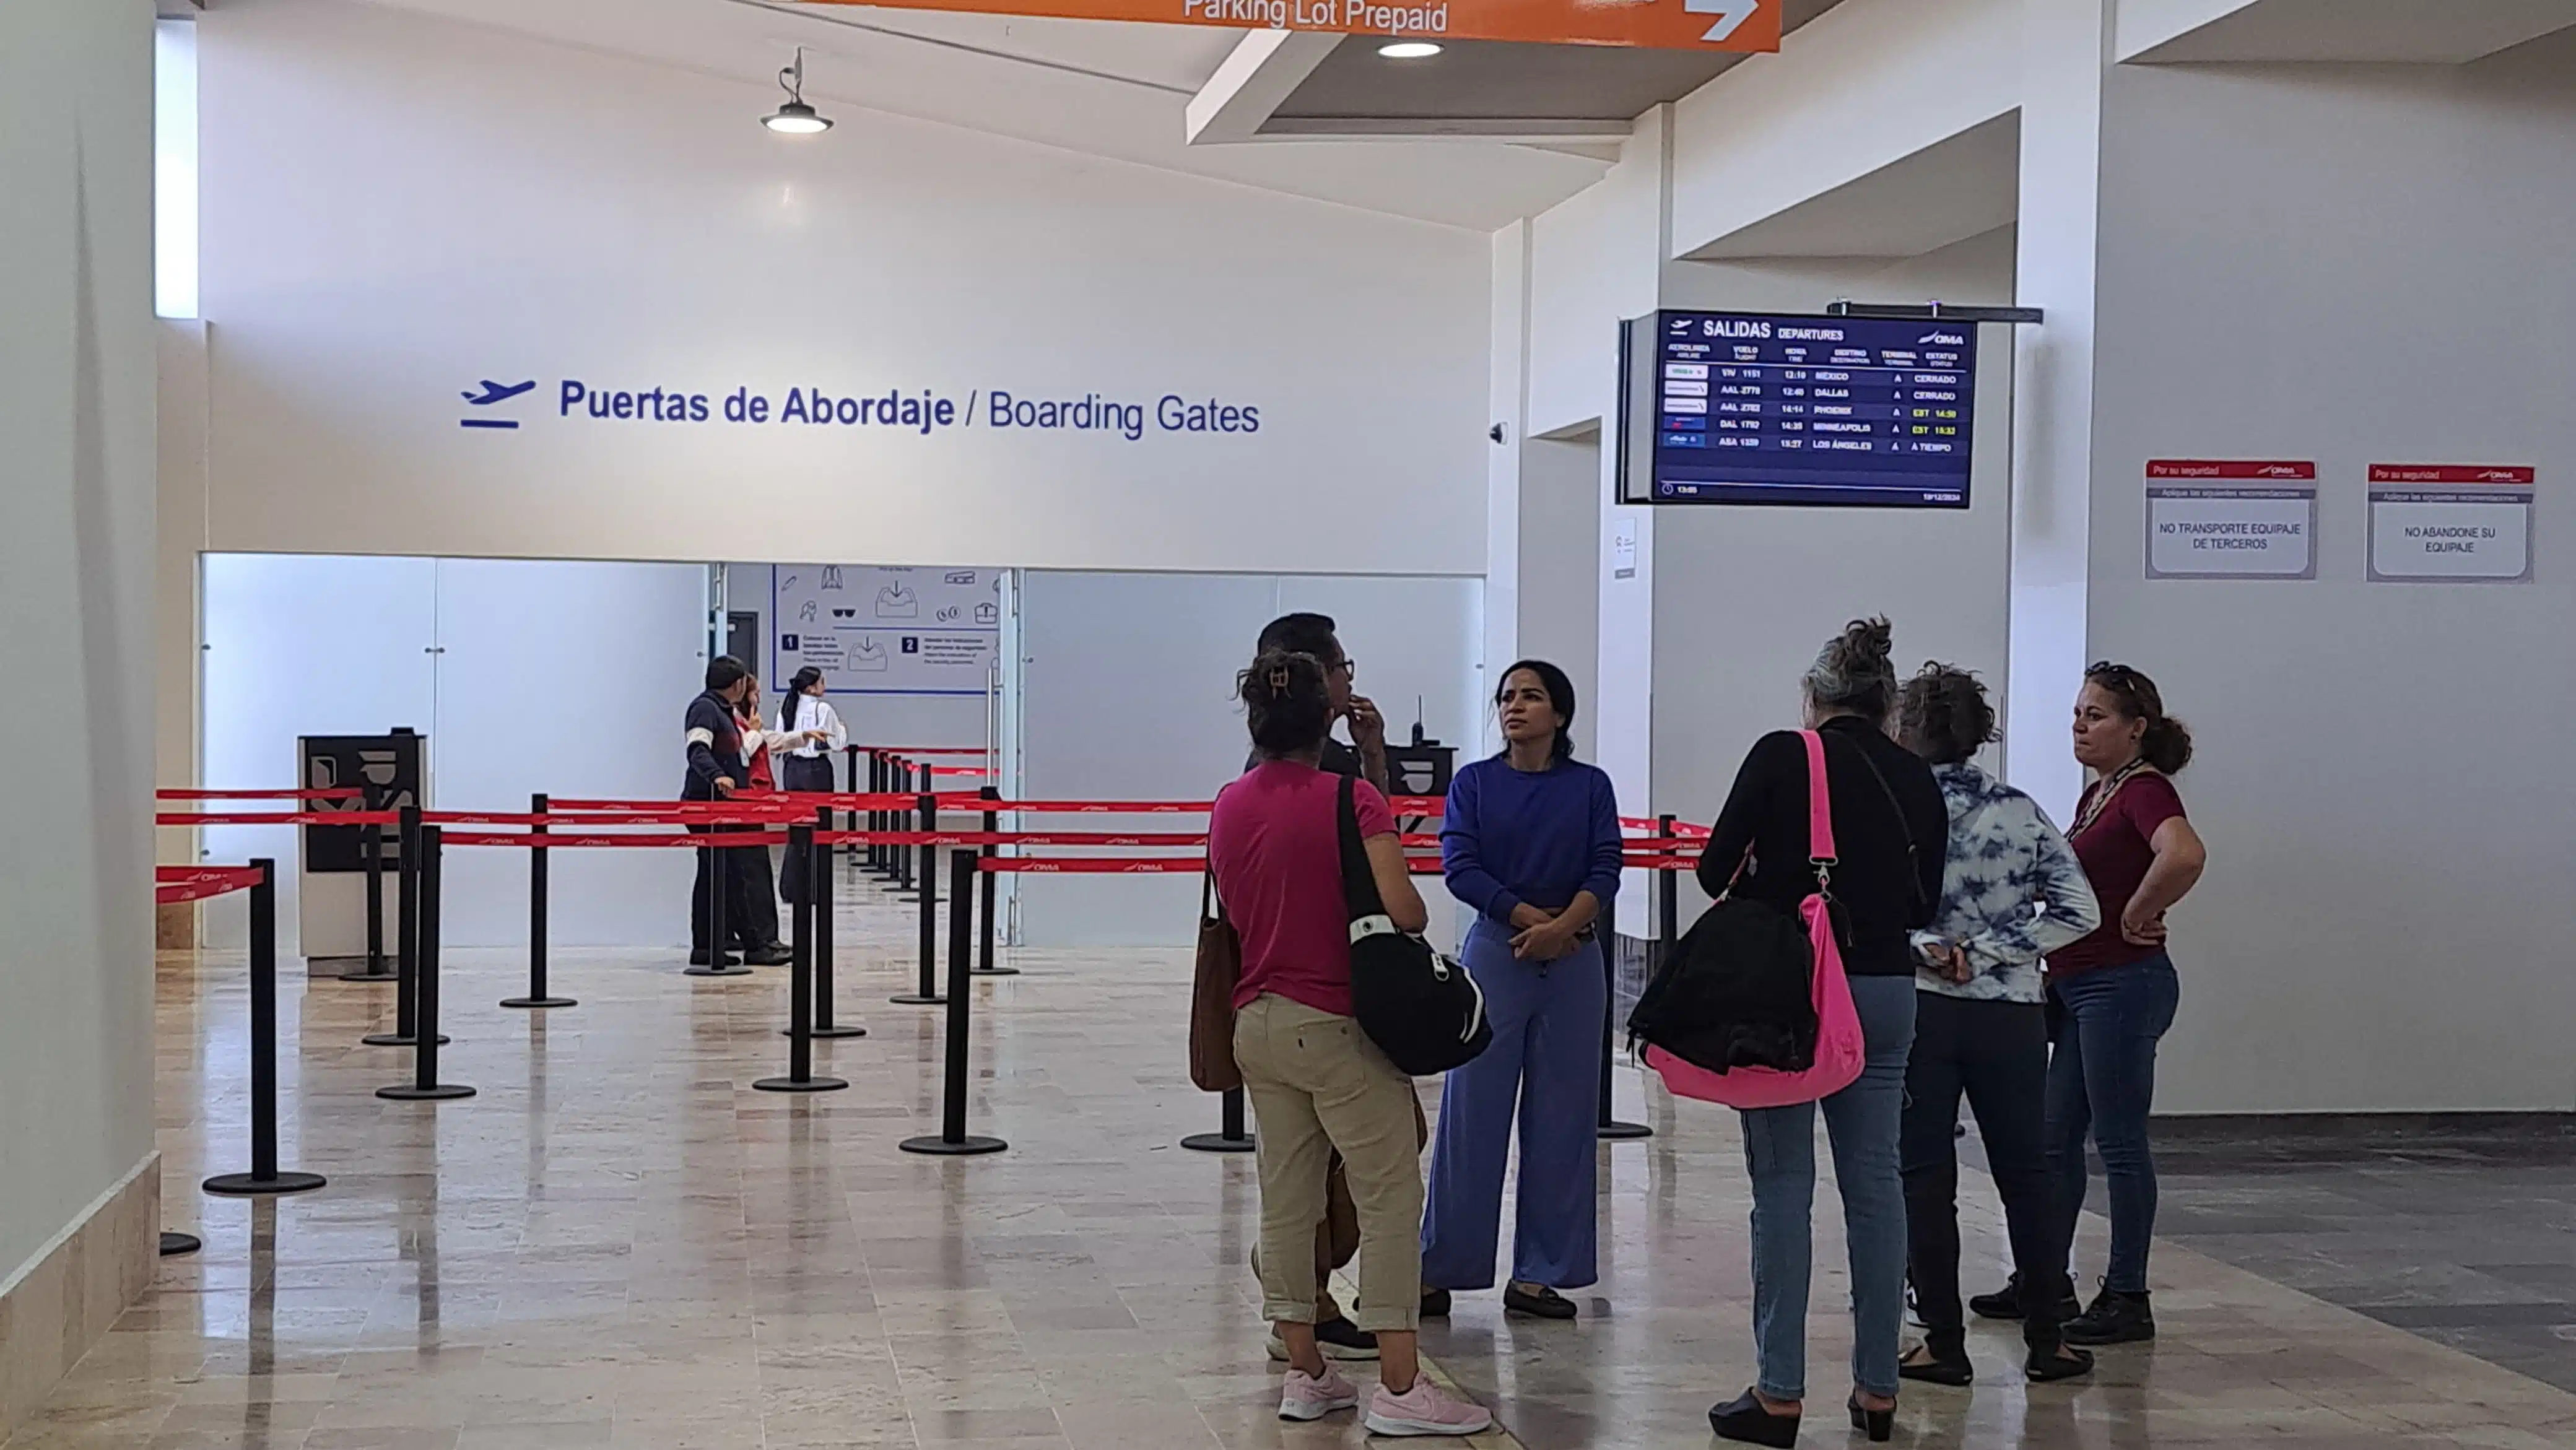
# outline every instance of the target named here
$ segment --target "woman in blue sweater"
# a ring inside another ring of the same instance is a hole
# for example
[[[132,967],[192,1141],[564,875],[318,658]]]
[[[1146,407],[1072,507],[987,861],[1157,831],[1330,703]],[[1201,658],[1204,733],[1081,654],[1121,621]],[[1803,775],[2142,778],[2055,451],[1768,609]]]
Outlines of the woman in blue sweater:
[[[1572,684],[1553,664],[1529,659],[1508,668],[1495,698],[1506,750],[1459,771],[1447,795],[1441,839],[1447,888],[1477,913],[1461,955],[1484,995],[1495,1038],[1485,1053],[1447,1075],[1441,1100],[1423,1231],[1423,1281],[1427,1305],[1444,1309],[1448,1290],[1485,1289],[1494,1283],[1503,1179],[1517,1104],[1521,1160],[1512,1276],[1503,1296],[1506,1311],[1559,1319],[1573,1317],[1576,1306],[1557,1291],[1596,1283],[1595,1146],[1607,977],[1594,925],[1608,909],[1620,881],[1622,841],[1611,781],[1599,768],[1572,760],[1568,730],[1577,709]]]

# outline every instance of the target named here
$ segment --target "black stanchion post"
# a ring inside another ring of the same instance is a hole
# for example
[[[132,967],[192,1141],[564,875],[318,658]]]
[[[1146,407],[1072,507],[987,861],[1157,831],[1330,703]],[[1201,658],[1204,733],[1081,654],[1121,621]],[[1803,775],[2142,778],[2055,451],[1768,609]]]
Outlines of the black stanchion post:
[[[868,1029],[856,1024],[836,1024],[834,1020],[834,891],[830,874],[832,846],[818,841],[806,877],[811,889],[813,913],[813,1019],[811,1035],[817,1038],[863,1037]],[[827,830],[831,811],[827,808],[817,808],[818,824]]]
[[[1225,1089],[1221,1096],[1221,1127],[1219,1132],[1190,1135],[1181,1140],[1181,1147],[1204,1152],[1242,1152],[1254,1150],[1257,1144],[1245,1123],[1245,1097],[1242,1087]]]
[[[1003,1139],[966,1133],[966,1100],[969,1089],[968,1047],[970,1034],[971,970],[971,916],[964,908],[972,893],[977,858],[974,852],[960,849],[950,852],[952,900],[942,1116],[942,1131],[935,1137],[913,1137],[897,1145],[905,1152],[949,1156],[979,1155],[1001,1151],[1008,1146]]]
[[[817,1077],[812,1070],[813,1009],[816,983],[814,973],[814,893],[808,890],[791,904],[789,1070],[785,1076],[759,1079],[753,1085],[755,1089],[774,1092],[815,1092],[847,1088],[847,1081],[836,1077]],[[814,866],[829,864],[818,860],[813,827],[798,823],[788,829],[788,851],[801,854],[810,879]]]
[[[1673,869],[1665,868],[1657,871],[1657,952],[1653,965],[1659,968],[1677,946],[1680,933],[1678,918],[1678,875]],[[1678,823],[1671,814],[1658,816],[1658,828],[1668,840],[1672,839]]]
[[[419,828],[419,861],[414,877],[420,888],[421,904],[417,919],[418,947],[415,973],[416,1027],[414,1074],[412,1083],[377,1089],[377,1097],[395,1100],[443,1100],[474,1096],[475,1088],[438,1081],[437,1046],[447,1040],[438,1034],[438,970],[441,924],[441,829],[433,825]]]
[[[972,975],[993,977],[1019,975],[1019,968],[995,963],[996,873],[979,870],[977,888],[979,931],[978,956]],[[981,829],[988,836],[998,833],[998,814],[988,807],[981,815]],[[998,802],[999,794],[997,787],[986,785],[979,788],[978,796],[986,802]],[[988,841],[975,853],[979,858],[988,860],[998,856],[998,847]],[[952,912],[962,908],[962,900],[952,902]]]
[[[397,979],[384,953],[383,916],[382,826],[371,822],[361,828],[360,849],[365,875],[366,964],[362,971],[341,974],[340,981],[387,981]],[[381,809],[382,802],[369,800],[376,793],[370,789],[360,799],[370,810]]]
[[[1618,1000],[1617,968],[1614,960],[1616,931],[1601,934],[1605,978],[1605,1006],[1598,1097],[1597,1138],[1607,1140],[1639,1139],[1654,1135],[1649,1125],[1617,1119],[1612,1110],[1613,1077],[1612,1073]],[[1657,913],[1659,938],[1671,913],[1671,872],[1659,869],[1656,874],[1658,885]],[[1669,842],[1673,835],[1674,817],[1668,814],[1658,817],[1657,838]],[[1660,965],[1662,950],[1659,944],[1649,966]],[[1656,855],[1670,855],[1672,848],[1668,845],[1657,848]]]
[[[202,1240],[194,1235],[182,1232],[163,1230],[159,1236],[159,1255],[165,1257],[194,1253],[202,1248]]]
[[[937,847],[923,846],[918,853],[920,880],[918,931],[918,977],[915,992],[895,996],[889,1000],[901,1005],[938,1005],[948,999],[939,994],[937,975],[937,941],[936,922],[938,893],[935,878]],[[916,798],[921,830],[926,833],[936,829],[936,799],[924,794]],[[959,912],[958,904],[952,902],[952,917]],[[962,851],[951,854],[960,858],[968,855]]]
[[[860,754],[857,745],[844,746],[845,766],[845,790],[854,796],[861,792]],[[845,829],[856,831],[861,828],[861,813],[855,808],[845,813]],[[858,868],[857,852],[843,852],[843,857],[854,872]]]
[[[548,850],[541,842],[548,830],[543,818],[550,808],[547,794],[534,792],[531,797],[530,813],[539,818],[531,824],[529,989],[526,996],[502,999],[499,1006],[516,1009],[567,1008],[577,1005],[576,1000],[549,994],[547,951],[549,899],[548,894]]]
[[[870,748],[868,755],[869,777],[868,793],[880,796],[888,792],[890,776],[882,751]],[[872,838],[867,849],[867,867],[881,876],[887,871],[891,848]],[[885,831],[886,814],[881,806],[873,806],[867,814],[868,829],[873,835]]]
[[[396,926],[396,1024],[394,1032],[370,1034],[362,1038],[364,1045],[409,1046],[415,1044],[420,922],[420,810],[416,804],[406,804],[398,810],[396,879],[397,899]]]
[[[278,1165],[276,1106],[277,1087],[275,861],[259,858],[249,864],[260,874],[250,889],[250,1127],[252,1167],[249,1172],[211,1176],[201,1185],[206,1192],[227,1196],[255,1196],[303,1192],[323,1187],[327,1180],[318,1174],[280,1172]]]

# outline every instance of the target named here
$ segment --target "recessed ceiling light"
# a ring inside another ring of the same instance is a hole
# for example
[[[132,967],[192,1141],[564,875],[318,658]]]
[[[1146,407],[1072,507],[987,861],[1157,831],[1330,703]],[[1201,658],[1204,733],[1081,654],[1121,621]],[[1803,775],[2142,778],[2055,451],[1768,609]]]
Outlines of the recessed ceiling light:
[[[789,98],[777,111],[762,118],[762,124],[773,131],[786,134],[816,134],[830,129],[833,123],[802,100],[801,91],[803,76],[802,55],[804,47],[798,46],[792,66],[779,72],[779,84]]]
[[[1391,42],[1380,46],[1377,53],[1383,57],[1402,60],[1426,58],[1439,54],[1443,47],[1434,42],[1415,40]]]

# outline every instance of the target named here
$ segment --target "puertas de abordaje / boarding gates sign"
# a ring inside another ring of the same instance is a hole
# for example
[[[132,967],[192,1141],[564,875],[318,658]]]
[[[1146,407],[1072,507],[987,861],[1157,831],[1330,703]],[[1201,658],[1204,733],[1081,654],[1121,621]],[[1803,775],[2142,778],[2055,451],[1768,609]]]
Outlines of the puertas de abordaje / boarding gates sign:
[[[1217,397],[1164,393],[1156,397],[1119,399],[1088,391],[1079,397],[1031,396],[1004,390],[975,388],[960,396],[924,388],[889,388],[881,392],[846,393],[799,384],[776,396],[739,385],[729,393],[657,387],[641,390],[595,386],[586,379],[564,378],[555,385],[548,408],[539,402],[537,380],[503,384],[487,379],[461,393],[465,409],[458,426],[479,430],[518,430],[524,422],[621,423],[649,426],[730,426],[858,429],[928,436],[952,430],[1097,433],[1136,443],[1151,435],[1257,435],[1263,423],[1260,405]]]
[[[1497,40],[1756,53],[1777,51],[1781,33],[1781,0],[1408,0],[1405,4],[1373,0],[904,0],[904,8],[1084,19],[1359,34],[1429,40]],[[805,0],[809,3],[868,4],[877,0]]]

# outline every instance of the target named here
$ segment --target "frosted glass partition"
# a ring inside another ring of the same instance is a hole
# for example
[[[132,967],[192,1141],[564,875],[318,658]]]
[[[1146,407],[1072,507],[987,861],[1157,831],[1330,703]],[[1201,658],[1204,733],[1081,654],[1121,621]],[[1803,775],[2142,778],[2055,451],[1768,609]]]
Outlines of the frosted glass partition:
[[[438,706],[435,733],[437,805],[458,810],[525,811],[534,790],[563,797],[675,798],[683,770],[683,713],[704,682],[705,569],[695,565],[449,559],[437,561]],[[567,946],[685,946],[693,853],[673,850],[556,851],[550,859],[550,942]],[[473,849],[446,854],[445,939],[455,945],[523,945],[527,938],[527,854],[515,849]]]
[[[1480,748],[1482,582],[1464,578],[1233,575],[1028,571],[1022,575],[1019,712],[1022,786],[1029,797],[1047,799],[1203,799],[1240,772],[1247,750],[1245,726],[1234,698],[1234,673],[1248,663],[1257,632],[1272,618],[1295,609],[1331,614],[1359,671],[1355,687],[1381,706],[1394,739],[1408,737],[1419,697],[1427,732],[1470,757]],[[1191,940],[1198,887],[1194,876],[1026,876],[1019,879],[1019,938],[1029,946],[1182,945]],[[1085,817],[1084,829],[1172,830],[1171,817]],[[1455,932],[1445,895],[1426,880],[1436,938]]]
[[[296,739],[301,735],[382,733],[398,725],[432,732],[431,773],[437,778],[434,563],[428,559],[209,553],[203,559],[203,779],[209,786],[231,789],[296,787]],[[201,842],[208,860],[229,863],[265,855],[279,862],[280,952],[300,953],[296,833],[284,826],[208,827]],[[208,909],[206,932],[212,945],[238,947],[247,939],[244,897],[219,897]]]

